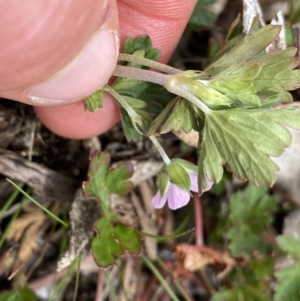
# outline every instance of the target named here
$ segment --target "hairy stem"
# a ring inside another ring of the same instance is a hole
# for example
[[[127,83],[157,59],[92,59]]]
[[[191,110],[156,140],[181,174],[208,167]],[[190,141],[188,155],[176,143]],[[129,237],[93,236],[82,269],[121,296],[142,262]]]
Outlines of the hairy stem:
[[[155,69],[164,73],[171,74],[176,74],[182,72],[181,70],[177,69],[161,63],[145,58],[140,57],[133,55],[121,53],[120,52],[118,60],[119,59],[121,61],[126,61],[136,63],[145,66]]]
[[[167,155],[163,148],[154,135],[150,135],[149,138],[152,142],[158,151],[163,160],[166,165],[170,164],[171,162],[171,161]]]
[[[196,246],[200,246],[204,245],[203,230],[203,218],[202,205],[201,200],[198,194],[199,193],[193,193],[194,206],[195,216],[195,242]]]
[[[138,128],[137,128],[136,124],[138,124],[143,131],[146,131],[146,129],[140,117],[131,106],[127,103],[125,99],[111,87],[108,85],[106,85],[104,89],[104,90],[112,95],[119,104],[120,105],[126,110],[129,115],[131,119],[132,124],[136,130],[142,134]]]
[[[169,76],[169,75],[164,74],[149,70],[147,70],[135,68],[124,66],[117,65],[113,73],[114,76],[136,79],[143,81],[155,83],[163,86],[165,85]]]

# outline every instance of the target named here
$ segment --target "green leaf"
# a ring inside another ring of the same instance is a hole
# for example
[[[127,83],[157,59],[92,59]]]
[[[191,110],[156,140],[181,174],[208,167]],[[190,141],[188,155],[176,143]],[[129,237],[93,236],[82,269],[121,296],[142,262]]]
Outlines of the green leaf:
[[[185,170],[193,172],[198,172],[198,170],[197,166],[190,162],[183,159],[177,158],[173,159],[172,158],[172,162],[177,164],[183,167]]]
[[[214,3],[217,0],[198,0],[193,12],[191,16],[188,24],[190,28],[195,29],[200,26],[211,27],[213,26],[216,20],[216,15],[208,10],[208,6]]]
[[[136,79],[124,78],[118,77],[114,82],[112,86],[114,90],[119,91],[125,90],[133,88],[137,86],[141,83],[141,81]],[[122,94],[121,92],[120,94]]]
[[[246,105],[254,107],[258,107],[261,105],[260,98],[256,95],[255,95],[257,91],[254,86],[253,81],[259,74],[261,70],[260,66],[257,64],[247,64],[244,62],[228,68],[216,76],[212,78],[209,82],[209,86],[220,92],[224,93],[228,97],[231,99],[232,104],[240,102]]]
[[[122,194],[128,192],[132,184],[128,180],[131,176],[133,172],[133,168],[130,162],[121,163],[115,168],[109,170],[110,160],[110,155],[106,152],[92,151],[90,157],[90,163],[88,175],[88,181],[83,183],[84,189],[89,196],[97,198],[101,202],[101,206],[105,214],[110,215],[110,201],[109,197],[111,193]]]
[[[152,43],[150,37],[147,35],[143,35],[141,36],[140,36],[135,39],[133,39],[129,37],[126,39],[123,51],[123,53],[136,55],[137,56],[145,57],[145,58],[157,61],[161,55],[161,51],[157,49],[153,49],[152,47]],[[128,66],[132,66],[131,63],[127,63]]]
[[[273,301],[268,297],[264,296],[264,292],[262,292],[253,287],[249,287],[237,288],[235,287],[231,289],[223,292],[218,292],[214,295],[210,301]]]
[[[221,58],[216,61],[204,71],[209,74],[214,74],[214,69],[222,67],[222,68],[232,66],[230,65],[241,63],[250,59],[265,49],[278,35],[281,29],[281,26],[268,25],[251,34],[247,35],[239,42],[228,52],[224,54]]]
[[[158,60],[161,55],[161,51],[158,49],[150,49],[150,50],[146,52],[145,56],[146,58],[154,61],[158,61]]]
[[[290,22],[292,25],[300,22],[300,2],[296,1],[289,1],[289,7],[288,18]]]
[[[104,217],[99,220],[96,225],[97,236],[92,240],[92,253],[94,257],[97,264],[101,267],[106,268],[116,263],[116,258],[124,254],[125,250],[135,255],[139,255],[141,248],[141,236],[135,229],[131,227],[115,221],[108,219]]]
[[[11,291],[2,291],[4,292],[0,293],[0,301],[20,301],[20,300],[19,296],[15,293]]]
[[[36,295],[35,294],[32,290],[27,287],[22,287],[24,288],[19,289],[18,294],[19,292],[20,299],[18,300],[23,301],[36,301],[37,299]]]
[[[175,105],[180,97],[175,97],[172,101],[167,104],[166,106],[155,119],[149,127],[147,135],[150,136],[154,134],[165,120],[166,120],[167,116],[169,116],[170,112],[172,112],[172,109]]]
[[[130,37],[126,37],[125,43],[124,44],[123,53],[130,54],[132,54],[133,53],[135,49],[134,48],[134,39]]]
[[[174,97],[171,93],[170,93],[163,87],[159,85],[151,83],[143,82],[137,86],[133,88],[125,90],[118,91],[121,95],[125,95],[140,99],[141,99],[146,102],[148,111],[157,114],[159,114],[162,110]]]
[[[84,100],[84,107],[85,111],[89,111],[94,112],[101,108],[103,108],[103,104],[102,103],[104,95],[104,91],[100,89],[98,90],[89,96]]]
[[[296,49],[293,47],[283,50],[277,50],[271,53],[263,55],[258,58],[246,62],[246,59],[240,63],[234,64],[223,69],[208,81],[208,86],[225,95],[230,98],[232,106],[241,106],[241,103],[249,107],[257,107],[261,106],[261,98],[265,103],[276,103],[276,101],[292,102],[292,96],[285,90],[293,90],[300,87],[300,70],[292,70],[299,65],[298,59],[294,57]],[[201,99],[206,99],[208,96],[198,94],[196,95]],[[212,104],[205,102],[210,106]],[[210,71],[205,70],[206,73]]]
[[[113,230],[116,238],[119,242],[123,249],[134,255],[138,255],[140,253],[141,249],[141,236],[138,231],[137,231],[133,228],[129,226],[127,226],[121,223],[117,223]]]
[[[277,238],[277,242],[280,248],[290,256],[294,258],[295,259],[300,260],[300,240],[292,236],[288,236],[280,235]]]
[[[267,195],[267,189],[262,187],[256,187],[249,184],[244,194],[238,192],[233,195],[230,200],[230,207],[229,222],[231,226],[229,230],[226,233],[226,237],[230,240],[229,248],[234,256],[240,256],[246,254],[250,255],[254,252],[265,253],[268,248],[268,244],[262,236],[262,234],[272,222],[272,213],[277,209],[277,198]]]
[[[143,35],[141,36],[140,36],[134,40],[134,52],[138,50],[144,50],[146,52],[152,49],[152,43],[150,37],[147,35]]]
[[[159,189],[160,195],[163,196],[164,196],[167,191],[169,185],[169,181],[170,179],[167,173],[166,165],[165,167],[164,165],[158,175],[157,181]]]
[[[171,164],[167,165],[167,172],[172,183],[185,190],[190,190],[191,185],[190,178],[186,170],[180,165],[178,163],[172,162]]]
[[[133,187],[132,182],[128,181],[133,174],[133,167],[130,161],[120,163],[116,168],[110,169],[106,177],[105,182],[105,183],[108,187],[112,193],[121,195],[126,193],[130,191]]]
[[[133,127],[131,119],[128,114],[127,111],[122,108],[120,108],[121,114],[121,121],[124,133],[126,138],[128,142],[133,141],[138,142],[142,141],[143,137],[142,134],[141,134]]]
[[[292,127],[300,130],[300,116],[299,112],[295,110],[279,109],[255,109],[251,110],[239,109],[213,111],[206,116],[205,125],[202,134],[202,140],[198,142],[200,145],[198,162],[199,170],[199,185],[200,191],[205,189],[207,176],[212,181],[216,183],[220,181],[222,177],[224,164],[228,171],[232,172],[240,179],[244,181],[249,180],[256,185],[272,186],[275,180],[275,174],[278,169],[277,165],[271,160],[270,156],[279,156],[285,148],[289,146],[291,142],[291,135],[286,127]]]
[[[289,301],[300,300],[300,285],[299,287],[300,279],[300,262],[297,262],[290,267],[280,271],[275,274],[279,281],[275,289],[275,293],[274,298],[275,301]]]
[[[204,102],[209,108],[214,109],[220,109],[223,107],[229,107],[232,103],[233,102],[229,97],[218,91],[210,87],[208,82],[204,80],[205,81],[198,80],[194,80],[190,85],[190,93],[196,96]]]
[[[261,257],[253,259],[247,262],[241,267],[236,267],[233,271],[229,277],[230,283],[230,288],[224,290],[216,293],[213,297],[211,301],[272,301],[271,294],[271,290],[270,286],[272,279],[274,260],[270,256],[266,257]]]
[[[88,181],[83,183],[83,187],[87,194],[91,197],[95,197],[101,201],[102,209],[104,206],[104,210],[109,208],[110,201],[109,200],[109,190],[105,182],[106,176],[109,169],[110,159],[110,155],[106,152],[93,151],[90,155],[90,162],[88,174]]]
[[[142,123],[147,127],[149,126],[152,121],[152,120],[149,113],[148,112],[143,110],[147,105],[145,102],[139,99],[133,97],[127,96],[122,96],[123,98],[133,111],[134,110],[135,114],[138,115],[141,120]],[[123,128],[127,141],[133,141],[137,142],[141,141],[143,137],[142,136],[138,130],[137,132],[136,126],[133,126],[132,122],[132,118],[130,118],[129,114],[122,106],[121,108],[121,119]]]
[[[6,291],[2,291],[4,292],[0,293],[0,301],[36,301],[37,299],[33,291],[26,287],[24,287],[20,289],[19,288],[18,292]]]
[[[116,239],[111,231],[113,227],[110,220],[104,217],[99,220],[96,225],[96,230],[98,234],[92,241],[91,245],[92,249],[92,253],[94,257],[97,264],[101,267],[107,267],[116,263],[115,261],[116,257],[124,254],[124,251],[120,244]]]
[[[160,132],[162,134],[167,133],[173,130],[176,131],[181,130],[182,128],[185,133],[189,133],[192,129],[195,122],[195,113],[190,103],[186,100],[182,98],[178,98],[172,108],[172,110],[166,121],[165,121],[161,127]]]
[[[142,109],[146,107],[148,105],[145,102],[139,99],[133,97],[127,96],[123,96],[123,97],[130,106],[135,109]]]

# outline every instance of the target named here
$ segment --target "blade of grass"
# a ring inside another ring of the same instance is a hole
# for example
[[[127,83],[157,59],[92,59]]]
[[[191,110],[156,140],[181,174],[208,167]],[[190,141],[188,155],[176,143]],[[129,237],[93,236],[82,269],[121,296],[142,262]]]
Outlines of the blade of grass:
[[[192,210],[191,206],[189,206],[189,210],[187,215],[185,216],[183,220],[178,227],[174,231],[171,235],[166,236],[158,235],[160,236],[147,233],[141,231],[137,231],[141,234],[148,237],[155,238],[158,242],[163,241],[170,239],[177,238],[188,234],[195,230],[193,229],[195,228],[187,230],[183,232],[181,232],[188,224],[190,220],[190,214],[192,214]]]
[[[63,232],[62,237],[60,241],[59,248],[59,254],[60,256],[66,251],[68,246],[68,242],[69,238],[67,229],[65,227],[61,229]],[[67,214],[65,210],[63,210],[62,213],[62,219],[67,223],[68,218]]]
[[[3,215],[6,211],[12,204],[15,200],[19,193],[19,190],[15,189],[9,197],[8,199],[2,208],[1,207],[0,214],[0,220],[1,220]],[[24,186],[24,183],[21,183],[17,186],[21,188],[25,187]]]
[[[67,228],[70,226],[62,220],[50,211],[35,200],[30,196],[23,190],[14,183],[14,182],[7,178],[7,181],[11,183],[14,186],[24,195],[37,206],[51,217],[61,224],[65,227]]]
[[[115,301],[118,301],[118,299],[116,295],[115,291],[113,287],[110,279],[108,274],[106,270],[105,269],[105,274],[106,280],[110,289],[112,299]]]
[[[173,301],[180,301],[171,288],[157,269],[151,261],[143,254],[141,254],[141,258],[143,261],[156,277],[169,296]]]
[[[184,289],[180,284],[178,281],[174,281],[174,283],[178,290],[181,294],[185,301],[191,301],[190,297],[187,294]],[[159,257],[156,260],[157,262],[160,266],[166,273],[171,274],[170,271]]]
[[[80,274],[80,268],[81,258],[81,254],[79,254],[76,258],[77,264],[76,277],[75,281],[75,285],[74,292],[73,301],[76,301],[77,297],[79,284]]]
[[[155,235],[148,233],[146,233],[142,231],[136,231],[138,232],[144,236],[145,236],[149,237],[154,238],[159,242],[180,237],[181,237],[190,233],[194,231],[196,229],[194,228],[185,231],[181,233],[168,235],[167,236],[159,235]]]
[[[19,215],[22,209],[24,200],[25,200],[25,197],[23,197],[20,203],[18,208],[14,213],[5,229],[2,234],[0,240],[0,248],[1,248],[11,227],[13,223]]]
[[[57,296],[58,294],[62,289],[64,285],[67,285],[66,281],[69,282],[70,282],[71,278],[71,275],[73,272],[77,262],[77,257],[76,257],[68,268],[67,271],[61,280],[58,284],[54,291],[52,293],[48,301],[50,301],[57,300]],[[56,299],[53,298],[56,297]]]
[[[193,209],[191,206],[189,206],[188,211],[186,215],[183,220],[178,227],[174,230],[173,235],[176,235],[181,232],[186,228],[190,221],[190,216],[192,215]]]
[[[125,286],[124,279],[126,267],[126,262],[128,261],[123,260],[120,265],[120,269],[121,281],[122,288],[124,295],[126,301],[129,301],[128,294]]]

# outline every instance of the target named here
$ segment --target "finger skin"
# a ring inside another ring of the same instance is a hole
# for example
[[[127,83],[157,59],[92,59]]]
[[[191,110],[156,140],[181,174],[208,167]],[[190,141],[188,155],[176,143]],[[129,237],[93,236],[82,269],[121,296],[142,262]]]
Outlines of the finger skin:
[[[5,45],[0,52],[0,97],[12,99],[33,105],[63,105],[78,101],[90,94],[99,87],[106,84],[116,64],[119,45],[117,4],[115,0],[67,0],[63,1],[57,0],[50,1],[46,0],[31,0],[27,1],[15,0],[8,1],[0,0],[0,44]]]
[[[57,0],[33,0],[29,1],[11,0],[10,1],[0,0],[0,7],[1,14],[0,25],[0,31],[1,43],[6,46],[1,48],[0,59],[1,64],[0,73],[0,91],[30,86],[46,79],[60,70],[73,59],[105,21],[108,8],[108,5],[105,0],[67,0],[63,1]]]
[[[135,37],[147,33],[151,38],[153,43],[153,47],[158,48],[162,51],[161,62],[167,62],[175,48],[179,40],[196,3],[196,0],[185,1],[179,0],[167,0],[163,1],[159,0],[144,1],[136,0],[121,0],[118,2],[119,14],[119,19],[121,35],[121,48],[127,35],[128,36]],[[85,113],[82,102],[80,102],[69,106],[48,108],[40,107],[35,108],[37,115],[48,128],[59,135],[70,138],[77,139],[87,138],[102,133],[115,124],[119,119],[119,115],[117,107],[113,100],[107,97],[104,102],[104,109],[100,110],[95,113]]]

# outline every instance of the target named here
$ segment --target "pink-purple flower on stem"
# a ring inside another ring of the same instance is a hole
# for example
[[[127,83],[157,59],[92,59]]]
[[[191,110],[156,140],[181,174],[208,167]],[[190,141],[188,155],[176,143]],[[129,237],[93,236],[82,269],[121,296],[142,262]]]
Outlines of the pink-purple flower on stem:
[[[183,189],[169,181],[166,188],[163,196],[161,196],[160,189],[152,199],[152,203],[155,208],[158,209],[162,208],[167,201],[170,209],[175,210],[184,206],[187,205],[190,199],[190,191]],[[198,183],[198,173],[194,171],[187,171],[190,181],[190,190],[194,192],[199,192]],[[206,190],[210,189],[212,185],[212,181],[207,181],[207,186]]]

